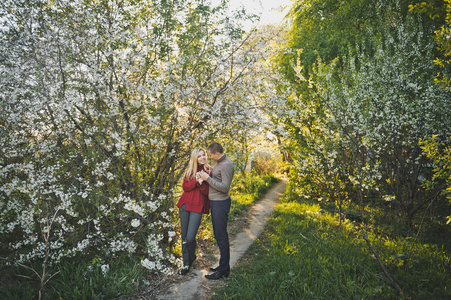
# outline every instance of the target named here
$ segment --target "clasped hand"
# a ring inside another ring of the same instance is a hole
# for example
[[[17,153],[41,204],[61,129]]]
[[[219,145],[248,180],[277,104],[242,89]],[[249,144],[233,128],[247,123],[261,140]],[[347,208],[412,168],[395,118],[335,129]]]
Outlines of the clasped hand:
[[[200,175],[201,172],[197,172],[196,175],[196,181],[200,184],[202,184],[203,181],[201,177],[201,173]]]
[[[209,175],[204,171],[203,170],[201,171],[196,173],[196,179],[200,184],[204,181],[208,179]]]
[[[202,171],[197,172],[196,175],[196,181],[200,184],[202,184],[203,181],[207,180],[209,176],[206,172],[202,170]]]

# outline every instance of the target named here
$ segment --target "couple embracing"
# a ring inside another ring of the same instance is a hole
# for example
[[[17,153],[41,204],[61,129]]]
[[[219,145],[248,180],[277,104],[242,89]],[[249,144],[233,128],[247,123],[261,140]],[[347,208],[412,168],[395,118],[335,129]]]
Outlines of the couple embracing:
[[[178,203],[181,226],[182,244],[183,267],[180,272],[181,276],[187,274],[190,267],[196,258],[195,252],[196,248],[196,237],[203,213],[207,214],[211,211],[211,216],[215,238],[220,251],[220,257],[219,266],[214,268],[209,269],[214,273],[204,276],[208,279],[215,280],[228,276],[230,271],[230,250],[227,229],[227,222],[231,204],[231,199],[229,195],[230,187],[234,173],[234,168],[232,163],[224,152],[223,147],[218,143],[214,142],[208,147],[206,151],[201,148],[197,148],[192,151],[190,159],[183,181],[183,193]],[[207,163],[207,154],[215,163],[212,169]]]

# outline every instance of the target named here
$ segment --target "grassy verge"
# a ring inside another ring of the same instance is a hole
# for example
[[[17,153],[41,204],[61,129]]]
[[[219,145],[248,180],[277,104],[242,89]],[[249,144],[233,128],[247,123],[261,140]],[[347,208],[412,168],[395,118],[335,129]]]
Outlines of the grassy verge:
[[[246,210],[258,200],[277,182],[278,182],[278,178],[272,175],[259,175],[255,173],[250,173],[244,177],[240,174],[236,174],[232,183],[231,188],[231,195],[232,203],[229,218],[232,219],[237,215]]]
[[[398,295],[386,280],[382,271],[361,237],[362,229],[358,224],[347,221],[339,229],[336,217],[320,209],[319,205],[306,202],[293,201],[284,197],[277,207],[264,232],[254,244],[227,280],[226,285],[215,290],[214,299],[451,299],[450,256],[442,249],[434,245],[417,243],[405,238],[393,238],[370,235],[373,245],[377,250],[386,266],[404,291],[404,295]]]

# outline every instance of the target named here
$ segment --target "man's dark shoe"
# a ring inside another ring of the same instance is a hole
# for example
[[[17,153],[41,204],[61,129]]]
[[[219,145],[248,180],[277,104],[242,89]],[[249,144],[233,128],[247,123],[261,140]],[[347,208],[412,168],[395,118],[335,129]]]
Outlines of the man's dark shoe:
[[[227,277],[229,276],[229,272],[222,273],[217,271],[215,273],[207,275],[205,275],[206,278],[212,280],[217,280],[222,278]]]
[[[212,272],[216,272],[217,271],[219,267],[211,267],[208,269]]]
[[[184,266],[179,272],[180,275],[185,275],[187,274],[189,270],[189,266]]]

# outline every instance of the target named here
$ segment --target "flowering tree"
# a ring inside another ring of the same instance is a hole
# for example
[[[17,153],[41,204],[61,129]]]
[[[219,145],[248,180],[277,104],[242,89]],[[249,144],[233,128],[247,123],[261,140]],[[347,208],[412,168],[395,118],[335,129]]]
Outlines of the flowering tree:
[[[296,95],[288,98],[282,120],[286,137],[285,142],[291,150],[293,160],[292,177],[295,188],[305,196],[319,199],[326,198],[339,204],[349,196],[356,198],[384,199],[384,206],[392,207],[394,212],[403,216],[407,224],[411,224],[413,216],[437,197],[439,190],[432,193],[422,190],[423,179],[431,177],[431,162],[422,152],[418,142],[422,138],[429,138],[436,134],[444,140],[449,129],[449,93],[433,82],[438,69],[433,63],[434,49],[433,33],[437,26],[436,22],[409,15],[406,4],[402,1],[378,1],[371,3],[356,1],[360,5],[350,6],[340,1],[328,1],[337,5],[324,6],[324,1],[309,1],[296,4],[292,12],[293,24],[285,50],[279,57],[279,63],[296,90]],[[343,19],[349,19],[351,23],[342,23]]]
[[[428,138],[435,134],[443,138],[447,138],[451,116],[447,108],[450,104],[450,93],[434,83],[434,76],[436,69],[431,59],[434,44],[431,38],[424,38],[425,33],[419,22],[408,17],[406,21],[387,24],[382,37],[374,40],[374,55],[368,56],[362,52],[345,60],[345,67],[338,76],[339,80],[334,80],[330,72],[322,73],[325,69],[320,67],[322,95],[344,142],[354,149],[354,155],[350,157],[356,167],[350,175],[354,179],[358,178],[359,184],[367,188],[380,189],[383,198],[399,208],[409,225],[416,212],[438,196],[437,192],[422,192],[420,188],[422,179],[431,176],[430,163],[422,153],[419,143],[421,138]]]
[[[174,239],[170,218],[173,190],[194,147],[230,121],[244,98],[228,96],[229,90],[237,89],[241,78],[250,75],[259,47],[246,47],[248,39],[240,28],[239,20],[226,18],[221,13],[224,6],[212,7],[203,1],[54,1],[16,0],[1,5],[0,86],[0,165],[0,236],[9,260],[23,263],[36,260],[54,264],[64,258],[86,253],[113,256],[120,253],[135,253],[143,257],[142,264],[152,271],[169,272],[168,262],[176,263],[166,245]],[[241,116],[252,111],[241,110]]]

